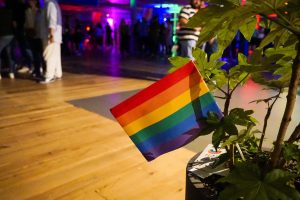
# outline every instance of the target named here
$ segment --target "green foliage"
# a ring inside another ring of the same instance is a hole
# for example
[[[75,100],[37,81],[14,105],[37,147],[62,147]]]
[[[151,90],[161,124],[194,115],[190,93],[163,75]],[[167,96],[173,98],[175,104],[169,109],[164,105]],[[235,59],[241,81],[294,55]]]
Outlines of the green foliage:
[[[229,115],[228,116],[229,120],[233,122],[234,124],[244,126],[248,126],[252,124],[254,125],[257,121],[257,120],[250,116],[254,113],[253,110],[245,110],[241,108],[235,108],[231,110]]]
[[[208,128],[204,129],[201,133],[202,135],[205,134],[213,132],[212,138],[212,142],[215,148],[218,148],[221,142],[225,142],[229,143],[229,141],[235,141],[242,140],[242,138],[238,138],[238,134],[239,132],[237,126],[241,126],[248,127],[255,124],[256,120],[250,115],[254,113],[253,112],[252,110],[246,110],[246,111],[240,108],[235,108],[230,111],[229,115],[224,117],[225,118],[220,119],[216,113],[210,112],[208,114],[206,121],[208,124],[209,130]],[[235,136],[237,137],[232,137]]]
[[[283,149],[283,153],[285,160],[290,161],[296,161],[297,163],[298,172],[300,169],[300,150],[299,146],[295,144],[291,144],[287,143],[288,144],[285,144]]]
[[[193,56],[195,59],[195,63],[199,71],[202,75],[206,77],[210,77],[213,73],[214,71],[219,70],[220,67],[226,63],[218,59],[221,57],[221,53],[219,51],[211,55],[209,63],[207,60],[206,54],[202,49],[198,48],[197,48],[193,50]]]
[[[221,146],[222,148],[229,147],[232,145],[239,144],[243,153],[248,157],[251,157],[254,153],[258,153],[259,149],[258,146],[259,140],[256,136],[255,134],[258,133],[262,133],[258,130],[250,131],[252,130],[252,126],[250,126],[245,129],[240,130],[238,134],[229,136],[229,138],[223,142]]]
[[[173,57],[169,58],[170,63],[174,66],[167,72],[171,73],[175,71],[183,66],[189,62],[190,62],[190,59],[188,58],[181,57],[179,56],[175,56],[177,57]]]
[[[300,199],[300,194],[295,189],[288,186],[286,183],[294,177],[291,174],[282,170],[278,169],[273,170],[266,174],[263,173],[257,165],[250,163],[241,163],[236,166],[234,170],[227,176],[219,180],[219,182],[231,184],[224,189],[220,195],[220,200],[235,200],[240,198],[250,200],[279,200],[277,199],[286,200],[291,200]]]

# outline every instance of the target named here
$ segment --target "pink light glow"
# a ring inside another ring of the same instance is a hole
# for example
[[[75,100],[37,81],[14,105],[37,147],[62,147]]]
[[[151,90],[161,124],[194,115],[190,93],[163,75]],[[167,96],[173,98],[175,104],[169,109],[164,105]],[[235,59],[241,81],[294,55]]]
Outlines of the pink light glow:
[[[130,0],[107,0],[111,3],[124,4],[129,4],[130,2]]]

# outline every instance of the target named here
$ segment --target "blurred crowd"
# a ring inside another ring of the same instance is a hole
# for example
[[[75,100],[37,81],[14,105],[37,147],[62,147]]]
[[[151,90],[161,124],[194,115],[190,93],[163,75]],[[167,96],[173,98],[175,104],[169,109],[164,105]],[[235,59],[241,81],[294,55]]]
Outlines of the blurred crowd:
[[[174,39],[182,37],[177,31],[177,38],[174,30],[174,26],[179,28],[180,23],[174,25],[170,19],[166,18],[162,19],[155,15],[150,19],[143,18],[133,22],[129,19],[123,18],[115,20],[112,24],[108,19],[90,22],[82,21],[79,17],[68,15],[62,15],[62,38],[59,38],[58,44],[62,41],[62,47],[61,51],[64,56],[82,56],[86,49],[90,49],[101,52],[113,49],[117,49],[122,59],[131,56],[142,58],[166,58],[175,55],[180,55],[182,47],[180,42],[174,41]],[[47,63],[45,59],[44,51],[49,42],[49,34],[45,24],[45,11],[44,7],[39,0],[0,0],[0,59],[0,80],[1,74],[13,79],[16,72],[23,73],[28,73],[32,78],[39,79],[44,77],[47,70]],[[231,46],[226,49],[224,53],[224,57],[230,59],[236,59],[238,50],[248,56],[248,52],[255,48],[265,36],[268,32],[260,26],[255,32],[249,44],[244,38],[242,34],[238,33]],[[216,51],[218,42],[215,37],[213,40],[200,47],[209,55]],[[193,7],[185,7],[194,13]],[[59,73],[58,77],[61,77],[61,73]],[[193,0],[196,2],[200,0]]]
[[[120,53],[123,58],[133,55],[143,57],[151,57],[165,55],[171,55],[171,50],[173,43],[172,39],[173,37],[173,26],[171,21],[166,19],[162,22],[159,22],[158,17],[154,16],[151,20],[141,19],[132,24],[125,18],[121,18],[117,26],[113,26],[107,22],[104,23],[98,22],[94,24],[88,23],[83,24],[78,18],[72,21],[67,16],[64,21],[63,34],[63,42],[62,51],[64,55],[82,55],[83,51],[87,48],[100,49],[98,50],[109,49],[115,47],[119,48]]]

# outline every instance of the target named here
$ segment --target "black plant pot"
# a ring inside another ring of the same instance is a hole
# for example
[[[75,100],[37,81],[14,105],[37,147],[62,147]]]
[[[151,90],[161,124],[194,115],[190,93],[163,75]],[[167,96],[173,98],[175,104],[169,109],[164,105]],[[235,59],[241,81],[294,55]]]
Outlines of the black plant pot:
[[[300,176],[298,176],[297,178],[296,176],[294,183],[295,187],[298,191],[299,193],[300,191]]]

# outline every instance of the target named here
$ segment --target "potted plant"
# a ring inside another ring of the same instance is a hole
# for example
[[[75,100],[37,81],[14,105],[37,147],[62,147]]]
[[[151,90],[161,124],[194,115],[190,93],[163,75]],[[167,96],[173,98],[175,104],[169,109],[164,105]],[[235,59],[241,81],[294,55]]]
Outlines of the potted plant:
[[[217,97],[224,99],[224,116],[221,120],[216,114],[210,112],[206,121],[210,125],[200,134],[207,134],[212,133],[212,143],[216,149],[220,147],[226,148],[227,152],[218,161],[227,162],[231,173],[215,182],[226,184],[223,190],[218,193],[219,199],[300,199],[300,195],[298,186],[300,171],[300,150],[299,146],[300,132],[300,122],[291,135],[288,140],[284,141],[288,125],[291,120],[298,88],[300,76],[300,0],[249,0],[241,2],[240,0],[208,0],[212,5],[200,10],[189,22],[190,27],[202,27],[199,43],[200,45],[214,37],[218,39],[219,51],[211,55],[208,62],[205,53],[200,49],[195,49],[193,53],[197,67],[212,91],[218,90],[224,95]],[[231,100],[237,87],[242,85],[250,78],[256,82],[264,85],[269,89],[276,91],[276,95],[263,99],[256,99],[255,103],[266,103],[267,110],[263,123],[263,130],[255,130],[257,122],[252,116],[254,111],[241,108],[231,108]],[[247,57],[241,53],[238,54],[238,64],[229,69],[221,68],[225,63],[220,59],[226,47],[230,45],[238,31],[249,41],[254,33],[258,15],[264,18],[262,26],[270,31],[257,48],[253,50],[253,54]],[[265,150],[263,144],[269,118],[272,113],[273,106],[286,89],[287,91],[286,105],[273,149]],[[175,70],[186,63],[189,59],[179,57],[169,59],[174,66],[171,70]],[[271,43],[272,48],[265,48]],[[271,78],[265,74],[272,74]]]

